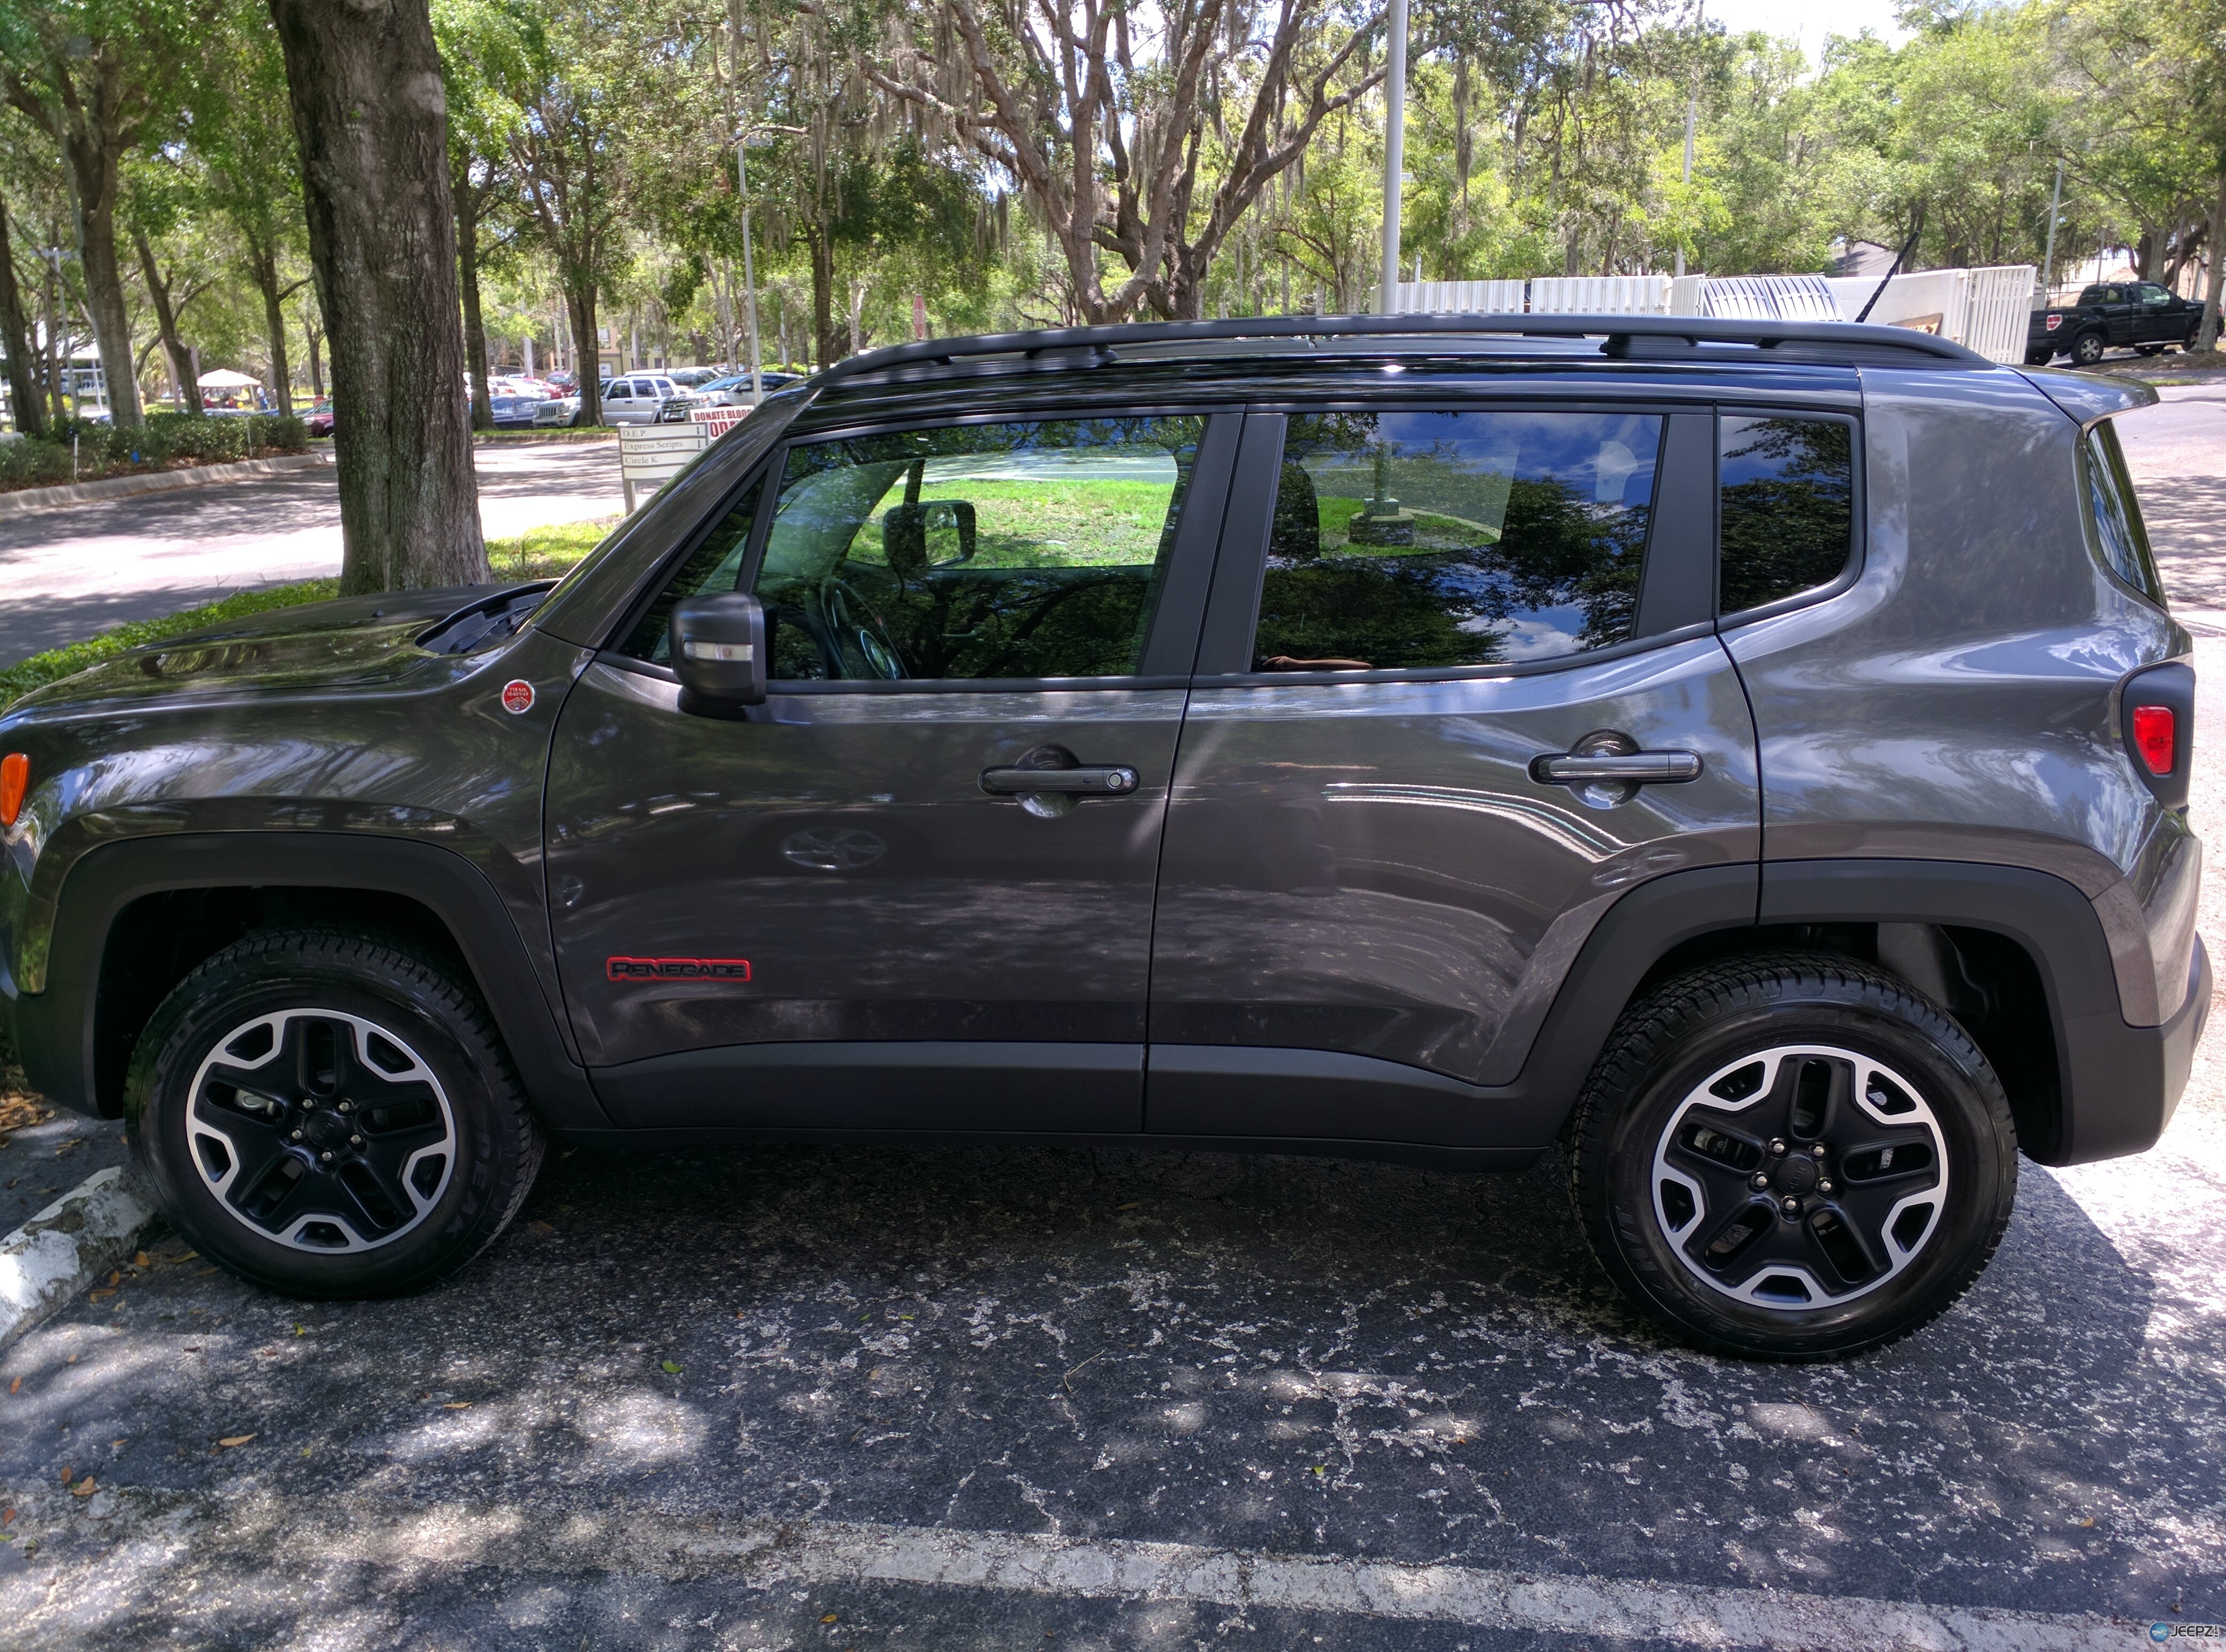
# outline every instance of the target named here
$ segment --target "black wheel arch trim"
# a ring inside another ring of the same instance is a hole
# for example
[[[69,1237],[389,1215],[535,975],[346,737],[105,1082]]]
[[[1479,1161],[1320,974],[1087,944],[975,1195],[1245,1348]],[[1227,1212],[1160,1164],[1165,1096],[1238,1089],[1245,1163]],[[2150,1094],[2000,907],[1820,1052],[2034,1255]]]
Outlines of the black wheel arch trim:
[[[97,1001],[105,950],[118,916],[136,899],[168,892],[219,888],[315,888],[398,895],[423,905],[448,927],[487,1002],[539,1117],[553,1128],[600,1129],[609,1125],[582,1069],[569,1055],[560,1003],[552,1002],[512,915],[488,877],[463,856],[435,845],[340,833],[236,833],[165,835],[99,846],[71,867],[58,893],[51,962],[43,992],[14,992],[12,1007],[20,1058],[33,1088],[60,1105],[97,1115],[117,1116],[122,1100],[98,1078]]]

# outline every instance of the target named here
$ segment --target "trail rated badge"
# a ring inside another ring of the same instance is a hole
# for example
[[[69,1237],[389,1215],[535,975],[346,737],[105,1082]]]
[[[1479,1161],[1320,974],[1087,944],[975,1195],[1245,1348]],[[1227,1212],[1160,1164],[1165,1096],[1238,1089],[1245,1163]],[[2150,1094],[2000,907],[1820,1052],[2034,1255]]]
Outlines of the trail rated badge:
[[[522,679],[513,679],[503,687],[499,700],[506,711],[514,715],[523,714],[531,709],[535,702],[535,690],[531,683]]]

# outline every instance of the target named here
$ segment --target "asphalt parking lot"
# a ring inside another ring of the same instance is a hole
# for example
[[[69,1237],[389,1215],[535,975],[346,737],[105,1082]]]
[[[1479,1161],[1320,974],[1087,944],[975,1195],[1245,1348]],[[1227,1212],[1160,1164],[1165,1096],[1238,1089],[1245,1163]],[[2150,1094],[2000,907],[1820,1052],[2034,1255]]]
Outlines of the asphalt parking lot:
[[[2215,1033],[2166,1142],[2142,1158],[2058,1172],[2022,1166],[2018,1213],[1996,1261],[1963,1304],[1916,1338],[1848,1364],[1790,1368],[1707,1359],[1666,1341],[1625,1309],[1587,1257],[1551,1161],[1518,1176],[1478,1179],[1346,1161],[1030,1149],[792,1148],[552,1158],[512,1235],[448,1287],[404,1302],[306,1306],[238,1287],[169,1236],[0,1357],[0,1636],[10,1647],[964,1649],[1161,1647],[2027,1649],[2146,1644],[2151,1623],[2226,1621],[2226,1066]],[[2200,750],[2226,749],[2226,619],[2199,594],[2216,520],[2191,503],[2226,476],[2226,401],[2169,408],[2147,449],[2129,435],[2173,582],[2199,627]],[[2197,790],[2197,823],[2216,842],[2226,793],[2216,762]],[[2223,957],[2226,880],[2212,874],[2203,926]]]

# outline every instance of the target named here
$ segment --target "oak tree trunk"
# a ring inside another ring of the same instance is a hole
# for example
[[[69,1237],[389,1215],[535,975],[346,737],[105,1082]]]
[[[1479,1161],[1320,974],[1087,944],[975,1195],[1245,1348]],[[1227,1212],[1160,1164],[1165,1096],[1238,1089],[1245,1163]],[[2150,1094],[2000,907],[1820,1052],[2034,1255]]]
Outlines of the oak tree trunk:
[[[341,591],[350,594],[487,581],[489,568],[479,518],[467,410],[442,69],[425,0],[269,0],[284,57],[302,163],[311,260],[329,346],[336,422],[334,435],[344,543]]]
[[[164,351],[170,379],[179,398],[179,411],[194,416],[203,411],[192,352],[184,345],[178,332],[174,278],[169,283],[162,281],[156,258],[144,234],[135,232],[135,246],[156,316],[159,340]]]
[[[280,415],[289,418],[293,412],[287,332],[275,247],[260,244],[251,246],[251,264],[254,281],[263,300],[270,356],[270,369]]]
[[[601,419],[600,394],[601,370],[595,317],[596,289],[591,275],[567,283],[566,296],[569,322],[574,339],[574,371],[581,403],[579,422],[585,426],[600,425]]]
[[[846,354],[842,336],[836,328],[832,310],[833,263],[830,237],[824,226],[813,225],[807,229],[811,271],[816,359],[812,365],[823,370]]]
[[[452,178],[460,283],[467,370],[472,382],[472,424],[476,429],[493,429],[487,344],[478,274],[480,200],[465,179]]]
[[[135,375],[129,319],[116,247],[115,213],[118,193],[118,156],[108,134],[73,124],[65,138],[87,305],[105,380],[111,420],[118,428],[137,427],[142,421],[142,409]]]
[[[2221,329],[2222,298],[2226,298],[2226,167],[2222,167],[2217,183],[2217,194],[2211,211],[2210,232],[2211,248],[2207,293],[2199,324],[2197,348],[2207,351],[2216,349]]]
[[[48,432],[39,371],[31,349],[29,332],[16,279],[4,201],[0,203],[0,353],[3,351],[14,421],[17,431],[27,436],[41,437]]]

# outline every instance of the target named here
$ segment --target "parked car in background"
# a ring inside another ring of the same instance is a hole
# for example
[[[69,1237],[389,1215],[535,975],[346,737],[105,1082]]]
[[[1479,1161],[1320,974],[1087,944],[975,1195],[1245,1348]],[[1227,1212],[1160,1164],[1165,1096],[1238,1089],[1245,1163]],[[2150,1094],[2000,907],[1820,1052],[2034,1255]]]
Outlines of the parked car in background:
[[[677,402],[683,408],[696,405],[698,399],[676,384],[667,374],[628,374],[607,380],[601,389],[602,422],[607,424],[653,423],[666,421],[665,407]]]
[[[751,384],[749,374],[743,372],[715,378],[699,387],[698,393],[713,404],[746,406],[751,405]],[[801,381],[802,375],[783,372],[766,371],[759,375],[763,390],[767,394]]]
[[[536,427],[537,411],[548,398],[543,397],[507,394],[493,394],[488,400],[495,429],[530,429]]]
[[[2130,281],[2093,283],[2083,289],[2076,304],[2033,311],[2030,325],[2026,360],[2029,365],[2041,365],[2067,353],[2077,365],[2094,365],[2110,347],[2131,347],[2146,355],[2159,353],[2172,346],[2191,347],[2200,325],[2202,307],[2152,282]]]
[[[550,397],[537,403],[534,410],[533,425],[537,429],[568,428],[579,425],[582,416],[582,400],[576,394],[567,393]]]
[[[334,432],[334,416],[332,404],[329,400],[317,402],[304,417],[309,435],[314,438],[329,437]]]
[[[687,390],[698,390],[723,373],[723,369],[709,366],[698,366],[668,370],[667,376],[677,384]]]

